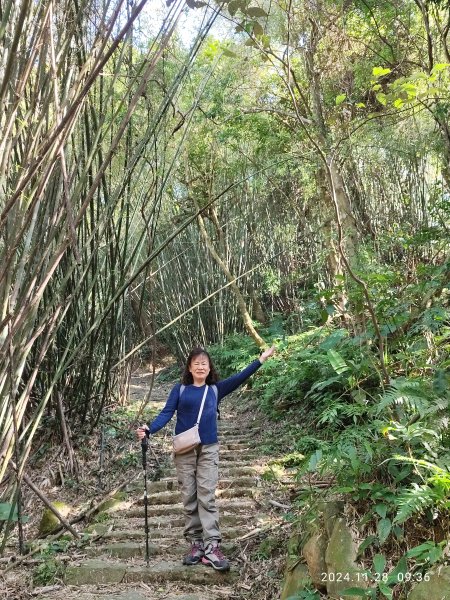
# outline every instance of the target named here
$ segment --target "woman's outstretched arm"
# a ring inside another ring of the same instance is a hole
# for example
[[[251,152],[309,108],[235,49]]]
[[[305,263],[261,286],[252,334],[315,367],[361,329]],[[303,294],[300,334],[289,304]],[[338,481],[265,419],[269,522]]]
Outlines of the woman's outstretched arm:
[[[260,356],[260,357],[248,365],[244,370],[216,383],[218,393],[219,402],[222,398],[236,389],[261,367],[265,360],[274,354],[275,348],[274,346],[264,351]]]

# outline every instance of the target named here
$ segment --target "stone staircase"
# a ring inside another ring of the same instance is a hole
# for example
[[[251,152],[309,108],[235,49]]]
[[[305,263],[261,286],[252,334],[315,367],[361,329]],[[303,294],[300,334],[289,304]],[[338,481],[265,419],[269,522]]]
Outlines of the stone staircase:
[[[34,596],[39,600],[147,600],[209,600],[220,598],[239,598],[240,571],[239,542],[247,533],[264,524],[269,517],[260,512],[260,504],[255,501],[258,491],[258,454],[253,444],[259,428],[254,424],[242,428],[236,419],[224,419],[219,422],[219,437],[221,444],[219,474],[220,480],[216,495],[223,538],[222,549],[231,562],[231,571],[223,573],[203,565],[183,566],[182,559],[188,548],[182,534],[184,521],[181,500],[174,468],[168,469],[161,480],[148,483],[149,563],[147,567],[146,560],[143,495],[143,476],[126,488],[126,497],[120,500],[109,513],[108,519],[88,527],[87,533],[100,539],[73,555],[64,572],[64,587]]]

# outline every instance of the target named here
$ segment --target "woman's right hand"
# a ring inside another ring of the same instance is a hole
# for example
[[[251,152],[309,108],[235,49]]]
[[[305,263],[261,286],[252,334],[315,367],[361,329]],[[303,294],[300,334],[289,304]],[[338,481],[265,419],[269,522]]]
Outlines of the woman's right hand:
[[[146,431],[149,431],[149,428],[146,426],[148,425],[143,425],[136,430],[136,435],[139,440],[142,440],[145,436],[146,438]]]

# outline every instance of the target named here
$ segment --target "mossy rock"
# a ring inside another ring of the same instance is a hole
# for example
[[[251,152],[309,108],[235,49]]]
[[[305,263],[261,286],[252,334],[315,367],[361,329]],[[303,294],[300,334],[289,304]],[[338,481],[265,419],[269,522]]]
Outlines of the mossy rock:
[[[286,600],[289,598],[295,597],[303,590],[310,588],[311,584],[311,578],[310,578],[307,565],[299,563],[292,569],[286,571],[284,579],[283,588],[280,600]]]
[[[322,515],[325,531],[329,539],[332,535],[333,530],[337,519],[343,515],[344,509],[344,502],[340,500],[327,500],[325,501],[320,501],[318,507],[319,511]]]
[[[110,512],[108,511],[114,512],[114,510],[119,510],[123,507],[123,503],[126,501],[128,496],[126,492],[117,492],[114,496],[106,500],[102,503],[100,505],[96,511],[95,510],[96,514],[106,512]]]
[[[56,528],[60,525],[60,521],[48,507],[44,511],[39,524],[39,535],[44,536],[49,534]],[[54,508],[65,518],[73,511],[72,507],[60,501],[56,501],[51,503]]]
[[[450,566],[439,566],[426,574],[426,579],[415,585],[415,586],[408,595],[408,600],[450,600]]]
[[[326,579],[328,595],[333,598],[337,597],[346,599],[351,597],[342,594],[343,590],[351,587],[366,588],[368,583],[363,579],[362,569],[356,564],[357,548],[350,529],[343,518],[337,518],[334,525],[332,534],[327,545],[325,556],[325,560],[327,567]],[[355,600],[363,600],[364,594],[360,596],[354,596]]]
[[[325,589],[326,587],[324,580],[324,573],[327,573],[327,567],[325,559],[327,544],[326,535],[322,532],[318,532],[310,537],[303,548],[303,555],[306,561],[311,578],[314,584],[317,589]]]
[[[109,530],[110,529],[110,525],[102,523],[95,523],[90,525],[84,529],[84,533],[88,534],[89,535],[102,535],[106,534]]]

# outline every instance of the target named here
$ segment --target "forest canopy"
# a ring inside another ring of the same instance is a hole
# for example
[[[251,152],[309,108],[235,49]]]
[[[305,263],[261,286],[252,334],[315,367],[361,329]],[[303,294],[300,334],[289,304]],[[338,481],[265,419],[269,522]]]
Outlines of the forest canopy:
[[[414,460],[433,463],[421,506],[448,508],[449,293],[450,163],[450,56],[449,52],[450,8],[445,0],[348,0],[230,1],[170,0],[163,6],[151,1],[25,0],[0,3],[0,304],[0,477],[5,502],[15,503],[21,475],[38,439],[62,439],[66,420],[73,436],[94,430],[110,407],[124,403],[130,374],[136,366],[170,355],[181,361],[193,345],[213,346],[224,372],[236,368],[273,340],[279,349],[278,380],[260,378],[262,408],[274,420],[288,416],[300,423],[308,406],[327,431],[321,442],[307,439],[297,448],[318,464],[330,452],[330,431],[343,432],[341,460],[355,461],[355,481],[364,474],[363,464],[409,453],[408,482],[414,482]],[[408,490],[395,508],[399,523],[420,508]],[[400,481],[401,460],[389,474]],[[395,449],[379,441],[393,437]]]

